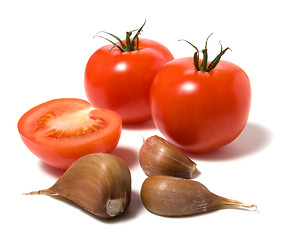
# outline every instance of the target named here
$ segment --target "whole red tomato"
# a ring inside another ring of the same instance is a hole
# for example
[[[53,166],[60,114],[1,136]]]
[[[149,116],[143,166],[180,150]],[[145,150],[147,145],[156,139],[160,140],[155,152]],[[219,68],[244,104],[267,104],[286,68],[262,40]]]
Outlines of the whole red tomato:
[[[91,104],[95,107],[107,108],[116,111],[122,118],[124,122],[141,122],[151,119],[149,100],[150,88],[153,80],[157,72],[164,64],[173,59],[173,55],[166,47],[159,43],[148,39],[139,39],[138,35],[143,25],[132,40],[130,37],[133,32],[127,32],[127,39],[122,41],[116,37],[119,42],[104,46],[99,49],[92,55],[87,63],[85,71],[85,89],[87,97]]]
[[[199,50],[193,45],[197,50],[193,58],[189,57],[174,60],[168,63],[158,72],[152,85],[150,99],[152,116],[155,124],[162,134],[173,143],[184,150],[191,152],[205,152],[225,145],[231,142],[241,133],[245,126],[248,119],[251,101],[251,88],[249,79],[245,72],[238,66],[230,62],[219,60],[228,48],[221,50],[220,54],[211,62],[207,61],[207,48],[203,49],[203,60],[199,60]]]
[[[20,119],[18,123],[18,130],[23,141],[29,150],[46,163],[54,167],[61,169],[66,169],[77,159],[85,155],[96,152],[112,152],[117,145],[121,135],[122,125],[122,121],[119,115],[113,111],[105,109],[94,108],[86,101],[80,99],[68,98],[62,98],[49,101],[36,106],[25,113]]]

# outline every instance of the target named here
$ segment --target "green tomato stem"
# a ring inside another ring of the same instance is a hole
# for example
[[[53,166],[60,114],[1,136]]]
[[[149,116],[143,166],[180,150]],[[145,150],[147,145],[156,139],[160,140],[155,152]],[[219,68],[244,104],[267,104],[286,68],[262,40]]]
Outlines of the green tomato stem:
[[[223,48],[221,42],[219,42],[221,46],[221,48],[220,52],[208,66],[208,51],[207,46],[208,40],[212,34],[210,34],[207,39],[205,44],[205,48],[201,51],[199,51],[197,47],[188,41],[184,39],[180,39],[179,41],[184,41],[186,42],[195,48],[196,52],[194,54],[194,65],[197,71],[209,72],[215,68],[220,61],[220,60],[222,56],[227,50],[232,50],[228,47],[224,49]],[[202,52],[203,56],[203,58],[201,63],[199,66],[199,53]]]
[[[103,31],[97,32],[99,33],[95,36],[103,38],[113,44],[112,49],[111,47],[110,52],[113,48],[117,47],[121,52],[125,52],[138,50],[139,44],[139,35],[141,32],[143,28],[146,23],[146,18],[143,24],[139,29],[134,29],[136,30],[126,32],[126,44],[124,44],[122,40],[120,38],[113,34]],[[104,33],[109,35],[114,38],[118,41],[120,45],[109,39],[100,35],[97,35],[100,33]],[[131,40],[132,33],[136,31],[137,31],[135,35]]]

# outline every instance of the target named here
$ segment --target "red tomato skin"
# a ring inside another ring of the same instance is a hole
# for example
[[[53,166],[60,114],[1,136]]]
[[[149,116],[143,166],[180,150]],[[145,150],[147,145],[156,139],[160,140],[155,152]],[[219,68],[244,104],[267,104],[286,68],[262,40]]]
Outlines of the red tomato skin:
[[[119,137],[109,139],[105,141],[101,142],[102,141],[96,141],[74,147],[66,148],[61,148],[61,146],[55,147],[56,146],[43,145],[32,141],[28,138],[20,134],[22,140],[28,149],[36,156],[48,165],[56,168],[65,170],[75,161],[81,157],[91,153],[99,153],[97,152],[111,153],[115,149],[120,138],[120,129],[114,134]],[[110,147],[102,149],[102,144]]]
[[[153,80],[157,72],[164,64],[173,59],[173,55],[166,47],[159,43],[148,39],[140,39],[140,43],[139,50],[127,52],[121,52],[117,47],[110,52],[112,45],[107,45],[100,48],[92,55],[87,63],[85,71],[85,89],[88,100],[94,107],[107,108],[119,113],[124,123],[141,122],[151,119],[149,100],[150,88]]]
[[[238,137],[244,128],[247,122],[249,114],[251,102],[251,88],[249,79],[245,72],[235,64],[221,60],[214,70],[207,72],[197,71],[194,66],[193,58],[188,57],[174,60],[165,65],[158,73],[151,88],[150,102],[152,115],[155,125],[164,136],[175,145],[184,150],[190,152],[204,152],[212,150],[228,144]]]
[[[92,153],[101,152],[110,153],[114,150],[118,143],[121,135],[122,127],[122,122],[120,116],[116,113],[106,109],[94,110],[91,112],[91,116],[99,116],[105,118],[108,127],[97,133],[78,136],[74,136],[66,138],[48,138],[44,136],[45,130],[42,132],[37,130],[37,122],[41,113],[32,119],[31,120],[31,115],[40,112],[50,112],[54,111],[63,112],[63,108],[55,109],[57,107],[50,107],[51,104],[62,102],[65,104],[70,104],[69,107],[80,110],[81,109],[90,108],[91,106],[87,101],[79,99],[66,99],[56,99],[41,104],[31,109],[21,117],[18,123],[18,131],[23,142],[30,151],[45,163],[56,168],[65,170],[76,160],[85,155]],[[28,120],[30,124],[26,124]],[[70,106],[72,105],[79,105],[77,106]]]

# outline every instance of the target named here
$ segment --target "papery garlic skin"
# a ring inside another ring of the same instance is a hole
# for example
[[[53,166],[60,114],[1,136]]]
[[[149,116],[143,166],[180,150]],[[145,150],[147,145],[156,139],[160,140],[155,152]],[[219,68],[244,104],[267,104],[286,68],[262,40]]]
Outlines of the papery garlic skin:
[[[145,140],[139,152],[139,162],[143,170],[147,176],[165,175],[178,177],[190,179],[196,167],[196,164],[177,148],[164,139],[158,136],[153,136]]]
[[[72,201],[81,207],[95,215],[102,218],[108,218],[120,215],[122,215],[129,205],[131,196],[131,175],[128,167],[121,159],[113,155],[105,153],[96,153],[94,154],[90,154],[80,158],[69,167],[62,177],[60,177],[54,185],[47,189],[29,193],[29,195],[39,194],[50,195],[59,195]]]
[[[146,179],[143,184],[141,190],[141,195],[142,201],[146,209],[155,214],[163,216],[170,216],[174,217],[191,215],[208,212],[221,209],[230,208],[243,208],[247,209],[252,208],[258,208],[254,205],[247,205],[235,200],[233,200],[221,197],[211,192],[201,183],[193,180],[167,176],[153,176]]]

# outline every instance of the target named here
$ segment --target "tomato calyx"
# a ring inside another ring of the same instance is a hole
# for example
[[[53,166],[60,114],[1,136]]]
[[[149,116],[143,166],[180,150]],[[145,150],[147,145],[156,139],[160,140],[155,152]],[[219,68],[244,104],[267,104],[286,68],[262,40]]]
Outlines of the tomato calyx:
[[[188,43],[196,49],[196,51],[194,54],[194,65],[197,71],[209,72],[216,67],[218,63],[219,63],[221,58],[227,50],[232,50],[228,47],[224,49],[220,41],[219,42],[221,46],[221,48],[220,52],[208,66],[208,51],[207,46],[208,40],[213,33],[212,33],[206,38],[205,48],[200,51],[199,50],[195,45],[184,39],[180,39],[179,41],[184,41]],[[201,64],[199,64],[199,53],[202,52],[203,56],[203,58]]]
[[[138,50],[139,46],[139,36],[143,28],[146,23],[146,18],[142,26],[138,29],[126,32],[126,44],[118,37],[116,35],[103,31],[97,32],[99,33],[95,36],[103,38],[113,44],[113,46],[110,50],[109,52],[116,47],[122,52],[125,52]],[[100,35],[97,35],[100,33],[104,33],[109,35],[116,39],[120,44],[120,45],[109,39]],[[135,35],[131,40],[132,33],[136,31],[137,31]]]

